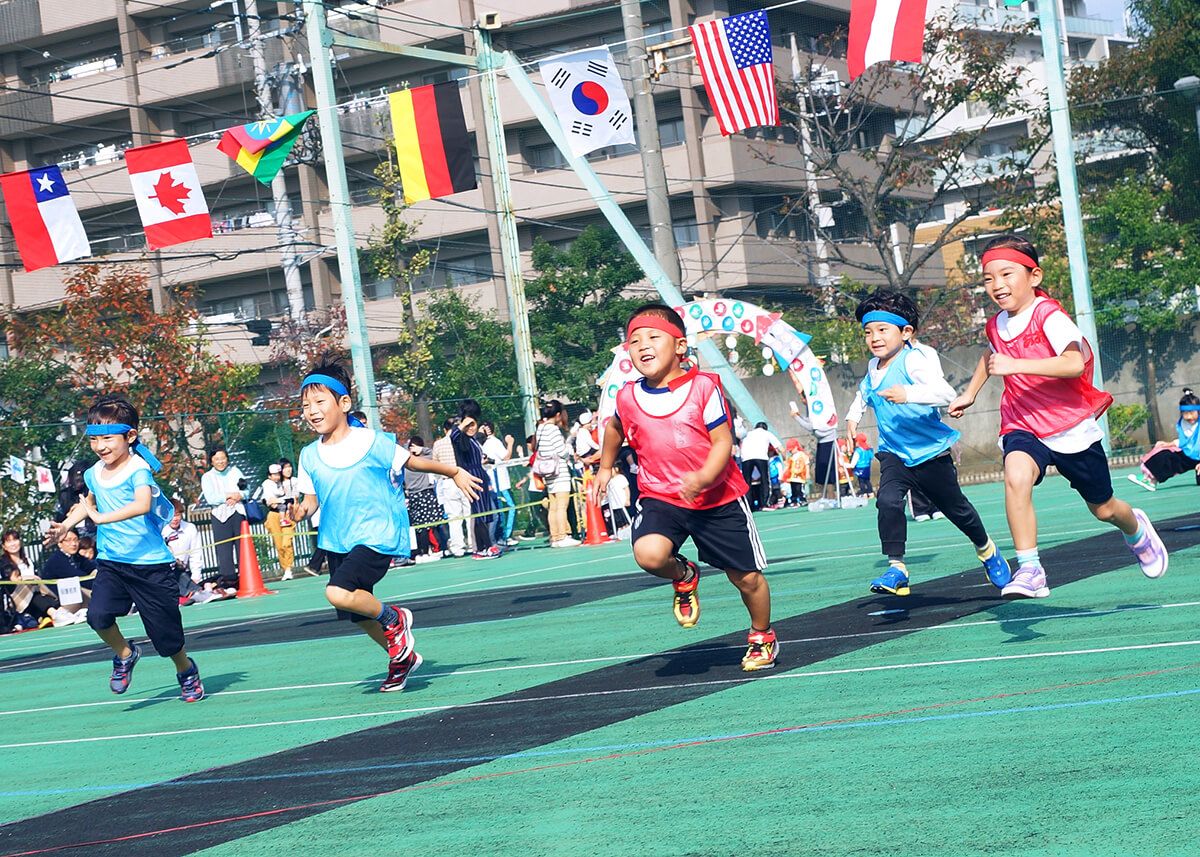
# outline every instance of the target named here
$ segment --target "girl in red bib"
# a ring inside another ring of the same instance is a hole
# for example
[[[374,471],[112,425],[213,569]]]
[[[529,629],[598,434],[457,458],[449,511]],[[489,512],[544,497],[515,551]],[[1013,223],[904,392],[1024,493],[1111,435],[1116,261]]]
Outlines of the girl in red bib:
[[[1000,408],[1000,435],[1004,457],[1006,510],[1019,567],[1001,594],[1008,599],[1046,597],[1050,594],[1037,549],[1037,522],[1031,493],[1052,463],[1082,497],[1095,517],[1120,529],[1146,577],[1161,577],[1169,565],[1166,549],[1146,514],[1114,496],[1098,418],[1114,399],[1092,385],[1092,349],[1062,307],[1041,288],[1043,276],[1033,244],[1015,235],[1003,235],[990,242],[981,259],[987,294],[1002,310],[986,324],[990,350],[982,357],[967,390],[949,406],[949,415],[960,418],[992,374],[1005,379]]]
[[[742,670],[753,671],[774,668],[779,646],[770,622],[770,592],[763,573],[766,558],[746,498],[747,486],[731,455],[733,442],[729,413],[717,376],[682,366],[687,350],[684,323],[676,311],[662,304],[646,304],[634,312],[627,325],[627,346],[633,365],[644,378],[627,384],[618,392],[616,413],[605,426],[599,470],[590,490],[597,499],[604,496],[621,443],[627,442],[637,454],[639,495],[631,534],[635,560],[647,572],[673,581],[675,618],[682,627],[693,627],[699,619],[698,567],[678,553],[689,535],[696,546],[700,560],[723,570],[740,592],[752,620]]]

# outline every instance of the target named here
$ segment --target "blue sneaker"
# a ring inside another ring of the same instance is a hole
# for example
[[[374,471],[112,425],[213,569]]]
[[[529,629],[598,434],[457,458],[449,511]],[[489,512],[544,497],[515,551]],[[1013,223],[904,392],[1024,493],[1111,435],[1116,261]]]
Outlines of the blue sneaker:
[[[987,560],[981,560],[988,579],[995,587],[1002,589],[1011,582],[1013,575],[1011,568],[1007,560],[1001,554],[997,548]]]
[[[133,670],[140,657],[140,649],[135,642],[130,642],[131,655],[126,659],[115,655],[112,660],[113,668],[110,678],[110,689],[114,694],[124,694],[130,685]]]
[[[892,564],[885,572],[871,582],[870,591],[881,594],[894,594],[900,596],[906,596],[910,594],[909,579],[905,571]]]
[[[202,700],[206,694],[201,681],[197,666],[193,660],[189,658],[190,669],[182,673],[177,673],[177,680],[181,688],[180,697],[182,701],[190,703]]]

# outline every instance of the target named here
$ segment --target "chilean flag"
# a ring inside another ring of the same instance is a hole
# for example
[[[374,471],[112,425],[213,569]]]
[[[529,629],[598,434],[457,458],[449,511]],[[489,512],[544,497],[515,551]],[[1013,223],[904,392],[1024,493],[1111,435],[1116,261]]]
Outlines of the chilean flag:
[[[927,0],[852,0],[848,42],[848,70],[851,81],[861,75],[866,68],[877,62],[894,61],[921,62],[926,18]]]
[[[12,230],[23,265],[27,272],[91,255],[90,245],[77,210],[58,166],[53,165],[0,176],[0,182]]]
[[[196,170],[185,141],[181,138],[125,150],[125,161],[149,248],[154,249],[212,236],[211,219]]]

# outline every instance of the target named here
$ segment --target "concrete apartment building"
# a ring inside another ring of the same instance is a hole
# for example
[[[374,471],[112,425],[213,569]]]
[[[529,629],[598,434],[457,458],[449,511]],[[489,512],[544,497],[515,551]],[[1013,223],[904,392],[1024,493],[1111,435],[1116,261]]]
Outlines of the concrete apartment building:
[[[243,41],[247,33],[243,0],[109,0],[9,0],[0,3],[0,165],[3,171],[59,162],[101,261],[148,262],[156,300],[167,284],[197,283],[205,315],[227,321],[212,328],[214,339],[238,360],[264,360],[268,350],[249,346],[250,333],[230,319],[279,318],[288,311],[270,192],[215,149],[221,130],[256,117],[253,66]],[[690,62],[675,63],[654,88],[685,291],[732,292],[784,301],[816,281],[793,241],[804,227],[778,215],[783,196],[804,193],[803,162],[790,132],[768,130],[724,139],[706,103],[699,75]],[[625,39],[616,0],[408,0],[388,5],[329,4],[331,29],[369,38],[457,51],[471,50],[470,22],[483,11],[497,11],[504,22],[494,41],[527,60]],[[356,234],[364,240],[383,218],[371,196],[372,172],[390,135],[386,92],[403,87],[459,78],[469,132],[481,125],[478,82],[462,70],[392,56],[337,49],[334,66]],[[528,254],[535,237],[562,243],[601,216],[513,86],[501,77],[500,93],[522,249]],[[486,157],[480,161],[480,189],[412,207],[418,239],[437,254],[419,289],[455,285],[504,314],[506,303]],[[188,137],[217,233],[212,238],[147,254],[120,151],[173,136]],[[339,281],[324,172],[319,165],[285,168],[299,246],[305,307],[319,309],[339,300]],[[268,70],[277,82],[288,76],[308,90],[308,47],[293,4],[259,2]],[[805,51],[816,38],[848,23],[849,0],[818,0],[771,13],[777,73],[789,74],[791,33]],[[3,231],[0,301],[19,310],[60,301],[69,266],[22,272],[10,232]],[[769,4],[738,0],[666,0],[642,5],[649,42],[685,35],[674,30],[699,18],[735,14]],[[647,223],[640,155],[629,145],[595,153],[589,160],[636,225]],[[371,342],[393,341],[399,310],[393,285],[363,273]],[[848,215],[837,226],[852,237],[856,220]],[[845,80],[845,62],[834,59],[835,71]]]

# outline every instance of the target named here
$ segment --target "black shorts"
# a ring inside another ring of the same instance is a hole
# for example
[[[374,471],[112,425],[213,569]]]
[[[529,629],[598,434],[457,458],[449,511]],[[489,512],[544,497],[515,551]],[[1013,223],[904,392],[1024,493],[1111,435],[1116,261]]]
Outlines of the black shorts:
[[[87,617],[88,624],[99,632],[113,626],[117,619],[128,614],[135,604],[147,635],[158,654],[164,657],[173,656],[184,648],[184,635],[179,604],[178,574],[173,563],[146,565],[136,565],[100,559],[97,564],[97,575],[93,582]]]
[[[834,461],[834,441],[819,442],[816,451],[815,465],[812,471],[813,479],[815,486],[837,485],[838,481],[837,467]]]
[[[676,553],[690,535],[696,547],[699,561],[726,571],[760,571],[766,568],[766,556],[747,502],[744,497],[723,505],[707,509],[688,509],[653,498],[641,497],[637,504],[632,529],[632,542],[652,533],[670,539]]]
[[[348,591],[364,590],[371,593],[375,585],[384,577],[390,566],[391,557],[379,553],[367,547],[359,545],[352,548],[349,553],[326,552],[329,568],[329,579],[326,586],[335,586]],[[360,622],[372,617],[337,609],[337,617],[344,620]]]
[[[1012,452],[1024,452],[1034,460],[1038,467],[1039,473],[1035,485],[1040,484],[1049,465],[1053,464],[1068,481],[1073,489],[1089,504],[1098,505],[1105,503],[1114,496],[1108,461],[1100,441],[1077,453],[1058,453],[1050,449],[1032,433],[1024,431],[1013,431],[1003,436],[1003,452],[1006,457]]]

